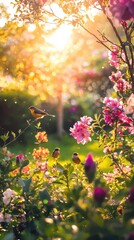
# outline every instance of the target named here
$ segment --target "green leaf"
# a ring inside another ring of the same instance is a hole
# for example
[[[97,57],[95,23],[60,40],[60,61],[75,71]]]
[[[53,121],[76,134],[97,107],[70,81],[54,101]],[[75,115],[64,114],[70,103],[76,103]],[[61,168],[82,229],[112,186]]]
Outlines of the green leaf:
[[[19,178],[18,182],[20,183],[22,187],[24,192],[28,193],[29,191],[30,185],[32,181],[32,179],[31,178],[27,179],[23,179]]]
[[[1,139],[5,142],[9,137],[9,132],[8,132],[5,134],[0,136]]]
[[[46,200],[50,200],[51,199],[49,194],[46,189],[39,191],[39,196],[42,201]]]
[[[16,138],[16,134],[13,132],[10,133],[12,134],[14,139]]]

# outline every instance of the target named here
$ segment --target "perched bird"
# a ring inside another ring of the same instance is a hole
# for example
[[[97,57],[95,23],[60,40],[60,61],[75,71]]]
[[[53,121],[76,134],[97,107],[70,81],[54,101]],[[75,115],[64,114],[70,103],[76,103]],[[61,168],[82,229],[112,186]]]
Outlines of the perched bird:
[[[44,118],[42,117],[48,116],[55,117],[55,115],[52,115],[43,110],[40,109],[33,106],[30,106],[29,109],[32,115],[37,119]]]
[[[57,159],[60,155],[60,148],[55,148],[53,152],[52,153],[52,157]]]
[[[78,153],[74,152],[72,156],[72,159],[74,163],[79,164],[81,161],[78,155]]]

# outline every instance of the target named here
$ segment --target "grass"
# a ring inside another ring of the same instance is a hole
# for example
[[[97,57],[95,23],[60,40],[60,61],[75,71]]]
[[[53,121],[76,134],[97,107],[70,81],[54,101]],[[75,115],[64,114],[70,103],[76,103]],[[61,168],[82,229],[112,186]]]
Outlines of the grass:
[[[38,148],[40,146],[44,147],[49,149],[51,155],[55,147],[59,147],[61,151],[59,162],[67,162],[71,161],[72,154],[75,152],[77,152],[78,153],[81,160],[84,164],[87,155],[88,153],[92,153],[94,160],[100,163],[101,170],[105,172],[108,171],[109,168],[111,163],[109,159],[103,159],[104,156],[102,147],[99,147],[99,143],[96,141],[92,141],[84,145],[80,144],[77,144],[76,142],[69,134],[65,133],[62,139],[58,139],[56,135],[49,135],[48,137],[48,141],[47,143],[43,143],[39,145],[36,144],[36,139],[33,139],[33,141],[31,144],[32,137],[28,145],[21,145],[17,143],[14,143],[14,145],[10,145],[9,150],[15,154],[16,155],[20,153],[27,155],[28,159],[32,159],[32,155],[31,155],[34,148]]]

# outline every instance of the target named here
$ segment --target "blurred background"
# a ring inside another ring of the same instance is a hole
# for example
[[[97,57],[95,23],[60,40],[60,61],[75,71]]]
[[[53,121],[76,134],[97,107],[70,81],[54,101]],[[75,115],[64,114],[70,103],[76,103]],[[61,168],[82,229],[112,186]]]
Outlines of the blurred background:
[[[33,119],[28,109],[29,106],[33,105],[39,108],[44,109],[49,113],[55,115],[55,118],[47,117],[40,120],[41,124],[41,130],[46,131],[50,136],[54,136],[60,139],[67,134],[69,136],[69,128],[84,115],[93,117],[96,113],[101,115],[102,102],[104,97],[110,95],[112,91],[112,85],[108,77],[112,70],[108,63],[108,50],[96,41],[96,39],[81,27],[74,27],[68,23],[57,24],[51,22],[51,18],[48,17],[47,22],[41,23],[38,21],[33,24],[29,23],[18,22],[11,20],[12,6],[1,0],[0,3],[1,16],[0,21],[0,100],[0,135],[13,131],[16,135],[26,127]],[[92,18],[86,22],[85,27],[99,37],[98,29],[106,34],[110,34],[111,30],[104,18],[99,12],[91,12]],[[21,144],[25,146],[32,142],[37,131],[36,125],[32,125],[18,138],[17,143]]]

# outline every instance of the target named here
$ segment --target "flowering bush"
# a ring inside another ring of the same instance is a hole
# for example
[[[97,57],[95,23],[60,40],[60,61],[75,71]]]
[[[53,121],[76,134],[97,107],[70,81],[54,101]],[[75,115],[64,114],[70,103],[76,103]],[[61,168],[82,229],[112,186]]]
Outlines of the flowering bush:
[[[78,144],[84,144],[95,139],[104,147],[104,156],[111,165],[111,171],[103,173],[100,169],[100,163],[104,159],[101,157],[98,162],[90,152],[85,158],[85,162],[81,161],[77,153],[72,154],[72,162],[68,163],[60,164],[60,148],[56,147],[51,155],[49,149],[45,148],[45,142],[48,141],[46,132],[38,132],[35,137],[39,144],[44,144],[43,147],[34,148],[31,159],[29,159],[21,153],[16,156],[9,151],[6,146],[7,135],[1,137],[5,144],[1,151],[0,166],[0,207],[1,239],[8,240],[18,239],[33,240],[53,239],[76,240],[82,239],[85,240],[99,239],[130,240],[134,239],[134,179],[133,175],[134,171],[134,143],[133,139],[134,131],[134,90],[133,67],[134,62],[132,42],[132,38],[133,22],[125,22],[125,20],[131,20],[134,16],[133,8],[134,0],[111,0],[109,1],[100,0],[96,1],[90,1],[94,4],[99,4],[111,24],[118,39],[119,45],[109,42],[109,64],[115,67],[115,72],[113,72],[109,78],[114,83],[115,97],[105,97],[102,116],[95,115],[94,119],[86,116],[80,118],[70,130],[72,136],[76,139]],[[122,40],[118,32],[113,23],[114,18],[117,18],[123,29],[126,41]],[[23,5],[32,5],[37,4],[38,9],[48,1],[27,1],[22,0]],[[84,1],[86,7],[90,7],[88,1]],[[80,6],[83,1],[78,1]],[[108,13],[111,12],[112,16]]]

